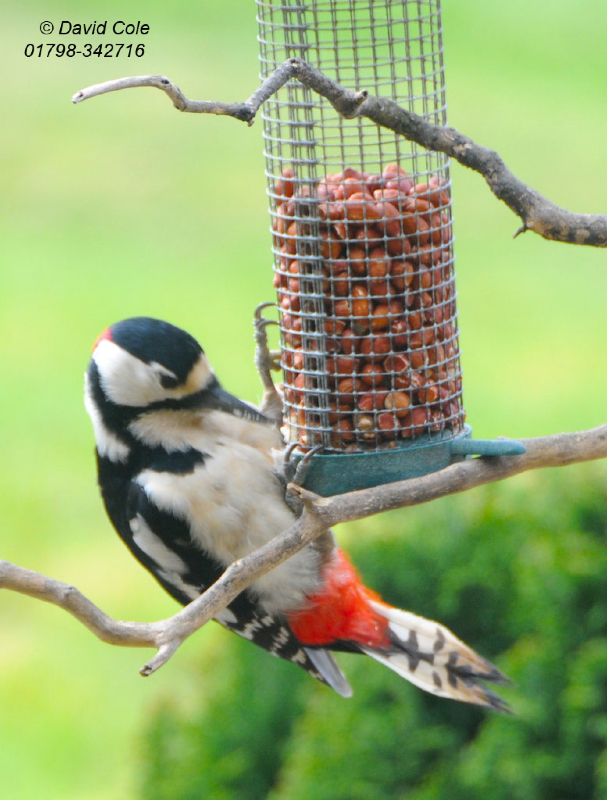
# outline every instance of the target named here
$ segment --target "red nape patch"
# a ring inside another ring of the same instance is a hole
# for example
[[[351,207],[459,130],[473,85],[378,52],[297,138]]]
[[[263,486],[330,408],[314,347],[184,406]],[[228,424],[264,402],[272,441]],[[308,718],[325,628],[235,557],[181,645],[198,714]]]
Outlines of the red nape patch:
[[[325,586],[320,592],[308,598],[308,604],[305,610],[289,616],[290,627],[302,643],[312,645],[324,645],[340,640],[354,641],[367,647],[387,647],[391,643],[387,633],[388,621],[373,610],[367,601],[372,600],[381,602],[381,598],[363,585],[356,571],[342,550],[336,550],[334,556],[324,570]]]
[[[107,328],[98,336],[94,343],[92,350],[94,351],[102,340],[106,339],[111,341],[111,335],[110,328]]]

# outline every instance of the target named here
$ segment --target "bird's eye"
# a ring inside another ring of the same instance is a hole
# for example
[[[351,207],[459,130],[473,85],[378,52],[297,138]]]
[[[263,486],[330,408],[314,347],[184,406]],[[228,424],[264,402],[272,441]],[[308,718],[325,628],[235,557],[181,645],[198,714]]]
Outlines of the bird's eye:
[[[168,389],[172,389],[177,387],[180,383],[178,379],[174,377],[164,374],[160,374],[160,382],[163,388]]]

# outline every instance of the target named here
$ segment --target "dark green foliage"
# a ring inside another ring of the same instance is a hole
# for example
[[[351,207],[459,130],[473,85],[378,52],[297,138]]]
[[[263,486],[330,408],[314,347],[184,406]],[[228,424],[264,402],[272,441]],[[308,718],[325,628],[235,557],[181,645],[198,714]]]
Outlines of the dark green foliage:
[[[150,800],[374,800],[599,800],[607,795],[607,501],[603,476],[587,468],[526,477],[514,486],[494,486],[416,510],[395,513],[348,527],[344,541],[369,586],[380,591],[389,602],[444,622],[473,647],[496,662],[516,683],[501,692],[513,705],[515,716],[504,716],[426,695],[368,658],[344,655],[339,658],[355,690],[354,699],[344,700],[293,668],[225,634],[200,679],[201,691],[187,720],[168,701],[155,718],[147,740],[148,757],[142,795]]]
[[[185,719],[168,704],[159,711],[152,723],[147,742],[147,770],[143,795],[146,799],[197,800],[208,798],[215,800],[265,797],[280,767],[284,744],[288,741],[293,722],[302,712],[300,685],[308,679],[304,672],[275,658],[226,632],[220,643],[221,650],[200,677],[201,696],[192,700],[197,711]]]

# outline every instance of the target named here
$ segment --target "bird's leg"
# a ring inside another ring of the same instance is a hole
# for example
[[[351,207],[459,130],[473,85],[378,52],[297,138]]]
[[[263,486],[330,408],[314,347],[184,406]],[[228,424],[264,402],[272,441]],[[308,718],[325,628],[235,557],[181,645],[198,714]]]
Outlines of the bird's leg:
[[[292,459],[292,455],[294,451],[298,446],[298,442],[292,442],[281,451],[281,457],[282,467],[281,471],[286,485],[293,482],[297,469],[296,463]]]
[[[261,380],[264,391],[260,408],[263,414],[273,421],[279,428],[283,421],[283,411],[282,398],[274,383],[271,374],[272,369],[277,371],[281,369],[280,359],[281,355],[280,351],[271,351],[268,346],[266,327],[270,324],[279,324],[275,321],[264,318],[261,314],[265,308],[274,307],[274,302],[266,302],[257,306],[254,315],[254,332],[256,348],[254,362]],[[281,459],[282,463],[280,471],[285,484],[285,501],[298,517],[301,513],[302,507],[301,500],[287,489],[288,484],[302,485],[309,467],[312,456],[323,449],[321,445],[314,447],[297,462],[291,460],[298,443],[291,443],[282,452]]]
[[[302,486],[309,468],[312,457],[317,453],[323,450],[322,446],[315,446],[309,451],[295,464],[291,458],[293,453],[297,446],[297,443],[292,443],[283,452],[283,473],[286,480],[285,495],[285,502],[298,517],[304,508],[301,499],[297,493],[291,490],[291,486],[298,488]]]
[[[279,324],[274,320],[265,319],[262,315],[263,309],[274,306],[273,301],[259,304],[255,310],[253,323],[254,327],[255,349],[254,363],[260,377],[264,392],[260,406],[261,412],[275,423],[279,428],[282,423],[282,417],[283,409],[281,396],[275,385],[271,375],[272,370],[277,371],[281,369],[280,361],[281,351],[271,351],[268,346],[266,327],[271,324]]]

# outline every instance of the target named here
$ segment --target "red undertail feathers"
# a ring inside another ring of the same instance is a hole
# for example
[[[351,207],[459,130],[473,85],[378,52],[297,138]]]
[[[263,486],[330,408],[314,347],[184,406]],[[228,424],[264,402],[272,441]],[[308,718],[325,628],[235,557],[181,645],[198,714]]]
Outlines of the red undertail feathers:
[[[324,571],[325,585],[322,590],[309,598],[306,609],[289,616],[291,630],[304,645],[331,648],[331,645],[347,642],[391,669],[420,688],[436,695],[488,707],[500,711],[508,711],[508,705],[483,683],[505,683],[509,680],[492,664],[477,654],[444,626],[409,612],[396,609],[383,602],[379,596],[364,586],[345,553],[337,549]]]
[[[290,627],[301,642],[307,645],[326,646],[339,641],[351,641],[363,647],[376,648],[390,647],[389,622],[372,608],[371,601],[380,600],[378,595],[365,587],[362,583],[356,571],[343,551],[335,550],[331,560],[324,568],[325,585],[321,591],[308,598],[308,606],[303,610],[295,613],[289,617]]]

